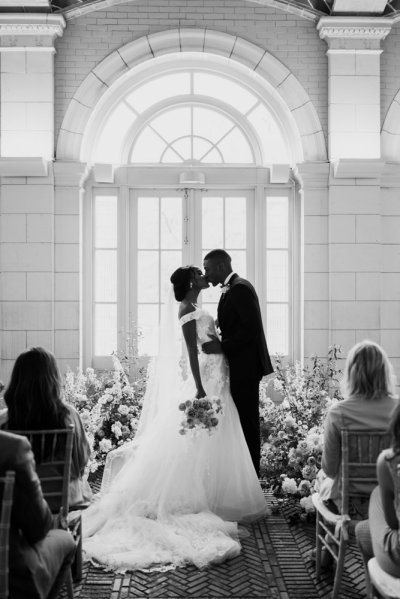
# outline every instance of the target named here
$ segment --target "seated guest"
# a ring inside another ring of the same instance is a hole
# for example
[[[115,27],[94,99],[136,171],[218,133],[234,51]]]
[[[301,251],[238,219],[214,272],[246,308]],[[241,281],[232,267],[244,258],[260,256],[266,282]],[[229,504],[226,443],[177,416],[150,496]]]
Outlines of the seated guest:
[[[49,507],[43,497],[39,479],[35,471],[35,463],[30,444],[26,438],[0,430],[0,476],[4,476],[7,470],[14,470],[16,474],[11,517],[9,551],[9,581],[10,597],[14,599],[41,599],[48,598],[55,599],[71,565],[75,550],[75,543],[68,531],[52,529],[53,521]]]
[[[384,350],[377,344],[371,341],[363,341],[354,346],[349,352],[346,362],[342,384],[344,400],[332,405],[327,414],[324,427],[324,445],[322,459],[322,471],[319,475],[319,493],[321,498],[333,512],[339,512],[341,508],[341,428],[352,430],[357,429],[367,431],[373,429],[386,431],[392,414],[397,404],[397,400],[394,395],[394,377],[392,367]],[[363,519],[367,517],[368,501],[360,501],[356,505],[354,501],[351,507],[351,514],[354,519]]]
[[[32,430],[65,429],[70,424],[74,424],[74,436],[72,453],[71,476],[69,491],[69,504],[72,506],[91,499],[91,491],[86,479],[83,479],[84,470],[90,455],[90,447],[78,412],[71,406],[65,404],[62,399],[62,386],[60,373],[54,356],[44,348],[34,347],[20,354],[15,363],[11,376],[10,382],[5,392],[4,397],[7,408],[1,416],[0,421],[0,427],[9,430]]]
[[[356,538],[366,564],[370,558],[375,556],[382,569],[389,574],[396,577],[400,577],[400,539],[399,535],[400,523],[400,404],[394,412],[390,425],[391,441],[391,447],[381,452],[377,461],[378,486],[372,492],[369,505],[369,519],[357,524],[356,529]]]

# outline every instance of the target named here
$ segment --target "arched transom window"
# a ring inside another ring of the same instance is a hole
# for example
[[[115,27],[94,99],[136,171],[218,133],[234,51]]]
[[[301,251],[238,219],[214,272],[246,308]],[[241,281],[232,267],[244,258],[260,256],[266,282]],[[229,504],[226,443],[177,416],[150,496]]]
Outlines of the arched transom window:
[[[249,164],[258,165],[276,163],[291,163],[291,154],[284,132],[271,108],[259,92],[249,89],[245,82],[197,66],[196,68],[184,68],[164,74],[158,74],[137,84],[135,88],[127,91],[117,104],[111,108],[95,144],[94,162],[144,164],[176,164],[188,162],[206,164]]]

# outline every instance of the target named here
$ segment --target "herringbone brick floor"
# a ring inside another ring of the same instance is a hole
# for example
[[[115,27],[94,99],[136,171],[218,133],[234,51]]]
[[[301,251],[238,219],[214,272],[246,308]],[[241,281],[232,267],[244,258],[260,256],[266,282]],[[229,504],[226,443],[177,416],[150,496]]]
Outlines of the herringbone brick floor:
[[[292,523],[293,512],[288,508],[284,508],[266,519],[244,527],[248,533],[242,540],[242,553],[234,559],[201,571],[192,566],[165,572],[154,572],[150,573],[136,572],[119,575],[101,570],[88,563],[84,564],[83,578],[81,583],[75,585],[75,597],[83,599],[107,599],[144,598],[161,599],[173,598],[214,599],[224,598],[239,599],[261,598],[270,599],[327,599],[330,594],[333,576],[331,572],[325,573],[320,581],[315,580],[315,567],[311,559],[310,552],[314,545],[315,525],[311,522],[296,521]],[[340,597],[344,599],[360,599],[365,596],[365,589],[361,561],[356,549],[352,549],[348,554]]]

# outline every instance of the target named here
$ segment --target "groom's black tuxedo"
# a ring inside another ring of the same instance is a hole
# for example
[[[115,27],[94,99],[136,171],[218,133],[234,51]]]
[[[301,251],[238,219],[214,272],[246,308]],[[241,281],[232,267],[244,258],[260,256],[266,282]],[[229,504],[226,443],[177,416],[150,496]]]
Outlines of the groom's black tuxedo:
[[[259,383],[262,377],[274,372],[268,351],[263,328],[260,308],[258,298],[254,288],[250,282],[234,274],[228,284],[228,290],[221,296],[218,307],[218,321],[221,334],[221,342],[223,351],[227,358],[229,364],[231,393],[238,410],[243,430],[257,473],[259,473],[260,447],[259,406]]]

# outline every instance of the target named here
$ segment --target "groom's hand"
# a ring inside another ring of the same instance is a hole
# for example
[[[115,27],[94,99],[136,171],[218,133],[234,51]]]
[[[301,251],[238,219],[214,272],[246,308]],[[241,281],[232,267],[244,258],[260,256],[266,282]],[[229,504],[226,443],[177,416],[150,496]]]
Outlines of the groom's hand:
[[[221,344],[219,340],[216,336],[212,336],[211,340],[207,342],[202,345],[202,351],[207,354],[219,354],[223,353]]]

